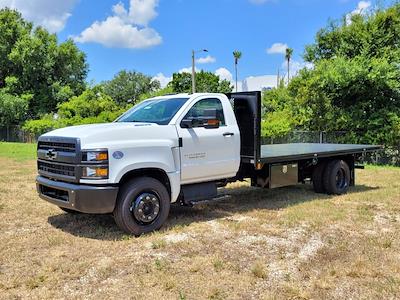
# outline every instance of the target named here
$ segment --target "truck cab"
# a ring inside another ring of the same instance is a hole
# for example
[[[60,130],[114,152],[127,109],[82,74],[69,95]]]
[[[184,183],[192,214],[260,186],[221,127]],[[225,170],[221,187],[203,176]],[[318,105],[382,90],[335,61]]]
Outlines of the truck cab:
[[[253,93],[219,94],[212,93],[171,95],[149,99],[140,103],[125,113],[112,123],[77,126],[55,130],[41,136],[38,140],[38,165],[37,190],[41,198],[58,206],[68,213],[113,214],[118,227],[131,234],[138,235],[159,229],[167,219],[171,203],[177,202],[182,205],[191,205],[195,202],[215,198],[218,194],[218,188],[232,181],[250,178],[253,186],[272,188],[296,184],[311,177],[317,192],[344,193],[354,182],[355,159],[366,151],[372,151],[380,148],[363,145],[306,146],[284,145],[279,148],[261,145],[260,131],[261,115],[261,92]]]

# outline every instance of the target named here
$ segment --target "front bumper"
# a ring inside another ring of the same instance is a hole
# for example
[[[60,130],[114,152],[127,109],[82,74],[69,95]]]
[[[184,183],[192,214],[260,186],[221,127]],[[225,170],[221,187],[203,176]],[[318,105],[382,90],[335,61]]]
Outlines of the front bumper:
[[[92,186],[75,184],[51,180],[41,176],[38,176],[36,180],[37,191],[38,191],[40,198],[58,206],[84,213],[97,214],[103,214],[112,213],[115,207],[118,191],[118,187],[110,186]]]

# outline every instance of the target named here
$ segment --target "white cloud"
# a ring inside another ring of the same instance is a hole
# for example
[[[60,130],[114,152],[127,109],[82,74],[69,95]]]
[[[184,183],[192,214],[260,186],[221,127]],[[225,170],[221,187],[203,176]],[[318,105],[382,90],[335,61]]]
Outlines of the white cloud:
[[[130,6],[129,11],[125,8],[124,4],[121,2],[113,6],[113,10],[114,14],[129,23],[144,26],[148,26],[148,23],[155,18],[159,14],[156,12],[156,8],[158,5],[159,0],[130,0]]]
[[[185,67],[181,69],[177,72],[180,73],[192,73],[192,67]],[[199,72],[200,71],[196,66],[195,71],[195,72]]]
[[[172,77],[169,77],[165,76],[163,73],[159,73],[155,76],[154,76],[152,80],[158,80],[160,82],[161,86],[161,88],[165,88],[172,79]]]
[[[231,82],[233,81],[233,76],[231,72],[225,68],[222,67],[222,68],[217,69],[215,72],[216,75],[220,77],[220,79],[225,80],[227,80]]]
[[[271,47],[267,49],[267,53],[270,54],[285,54],[288,47],[288,45],[283,43],[274,43]]]
[[[369,1],[360,1],[357,6],[357,8],[351,13],[354,14],[362,14],[366,12],[371,6],[371,2]]]
[[[196,63],[201,64],[205,64],[214,63],[216,62],[216,58],[209,55],[208,56],[200,58],[196,60]]]
[[[158,0],[130,0],[129,12],[125,7],[123,3],[121,2],[113,6],[112,10],[114,14],[103,21],[97,21],[87,28],[78,36],[74,38],[76,42],[85,43],[93,42],[102,44],[107,47],[139,49],[152,47],[162,43],[162,38],[156,30],[148,27],[148,23],[156,17],[157,13],[155,10],[158,5]]]
[[[372,4],[371,1],[360,1],[357,6],[357,8],[350,13],[346,15],[346,22],[347,24],[351,24],[351,17],[355,15],[363,15],[367,13],[371,7]]]
[[[57,1],[57,3],[53,0],[0,0],[0,8],[8,7],[20,11],[23,17],[37,25],[42,26],[49,30],[50,32],[55,33],[62,31],[65,26],[67,21],[71,15],[71,12],[79,0],[69,0]]]
[[[223,80],[227,80],[231,82],[233,82],[233,76],[231,72],[227,69],[222,67],[220,68],[219,68],[215,71],[215,75],[217,75]],[[179,70],[178,73],[192,73],[192,69],[191,67],[187,67]],[[196,73],[200,71],[196,66]]]
[[[233,82],[233,76],[231,72],[227,69],[223,67],[219,68],[213,73],[216,75],[220,77],[220,79],[225,80],[229,80],[227,81]],[[192,69],[191,67],[187,67],[179,70],[178,73],[192,73]],[[200,71],[196,66],[196,73]]]
[[[111,48],[115,47],[120,48],[136,48],[134,49],[146,48],[158,45],[163,41],[161,37],[153,28],[140,28],[131,24],[127,24],[121,19],[115,16],[107,18],[104,22],[96,22],[82,32],[80,36],[75,37],[75,41],[82,43],[95,42]]]

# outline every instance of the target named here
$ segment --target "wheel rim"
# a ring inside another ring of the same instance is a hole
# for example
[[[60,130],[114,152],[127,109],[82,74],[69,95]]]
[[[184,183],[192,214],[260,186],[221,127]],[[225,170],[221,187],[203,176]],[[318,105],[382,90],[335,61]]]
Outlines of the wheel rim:
[[[347,181],[346,177],[345,170],[341,168],[341,169],[338,170],[336,177],[336,187],[339,189],[343,189],[347,187]]]
[[[159,198],[157,194],[152,192],[147,192],[139,195],[132,203],[130,210],[135,220],[142,224],[148,225],[156,220],[160,212],[160,202]]]

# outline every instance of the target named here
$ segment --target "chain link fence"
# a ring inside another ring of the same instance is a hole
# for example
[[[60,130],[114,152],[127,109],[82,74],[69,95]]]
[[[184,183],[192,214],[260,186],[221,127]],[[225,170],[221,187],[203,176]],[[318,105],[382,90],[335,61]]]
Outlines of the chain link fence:
[[[25,131],[19,126],[8,126],[4,127],[0,127],[0,141],[7,142],[11,142],[30,143],[34,143],[37,141],[37,137],[30,133]]]
[[[285,136],[277,138],[263,137],[261,142],[264,144],[274,144],[297,143],[344,143],[353,144],[354,142],[349,137],[349,132],[344,131],[328,132],[299,131],[294,131]],[[364,161],[368,163],[380,165],[385,165],[400,166],[400,146],[396,147],[385,147],[384,150],[372,153],[367,153],[364,158]]]

